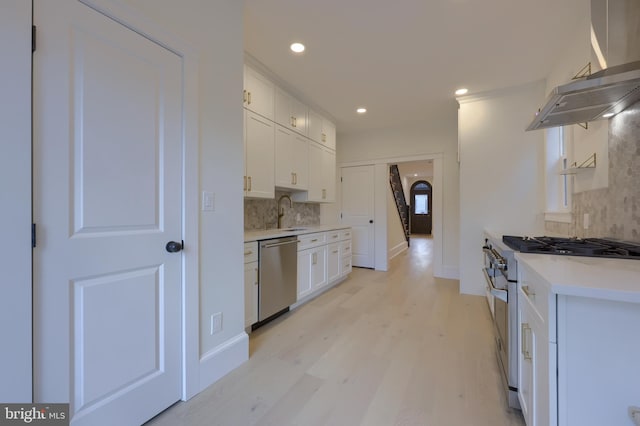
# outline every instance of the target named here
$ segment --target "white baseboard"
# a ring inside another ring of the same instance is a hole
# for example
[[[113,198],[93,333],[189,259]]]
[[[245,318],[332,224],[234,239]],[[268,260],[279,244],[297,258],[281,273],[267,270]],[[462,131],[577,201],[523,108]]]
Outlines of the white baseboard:
[[[441,268],[437,268],[438,270],[434,272],[434,276],[439,278],[450,279],[454,279],[459,280],[460,278],[459,272],[459,268],[450,266],[442,265]]]
[[[337,279],[333,282],[326,286],[316,291],[305,296],[290,306],[290,310],[293,310],[302,305],[315,298],[321,294],[329,290],[335,286],[339,284],[345,280],[350,276],[348,274]]]
[[[219,345],[202,356],[200,360],[200,392],[248,360],[249,352],[249,344],[247,332],[243,332]]]
[[[408,249],[408,245],[406,241],[404,241],[390,249],[388,255],[390,260],[392,259],[404,251]]]

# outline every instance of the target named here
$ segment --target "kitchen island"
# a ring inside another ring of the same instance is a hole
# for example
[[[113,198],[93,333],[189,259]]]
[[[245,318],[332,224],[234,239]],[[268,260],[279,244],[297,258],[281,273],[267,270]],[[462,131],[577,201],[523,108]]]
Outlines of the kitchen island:
[[[610,424],[631,426],[640,422],[640,408],[635,423],[632,417],[640,405],[640,364],[637,357],[640,352],[640,262],[636,260],[516,253],[518,264],[519,346],[519,398],[527,425],[599,425]]]

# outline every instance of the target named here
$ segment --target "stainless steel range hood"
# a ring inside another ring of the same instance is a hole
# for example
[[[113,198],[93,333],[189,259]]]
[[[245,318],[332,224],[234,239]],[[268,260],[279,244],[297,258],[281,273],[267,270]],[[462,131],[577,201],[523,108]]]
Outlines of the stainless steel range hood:
[[[593,121],[604,118],[608,118],[607,114],[616,114],[640,100],[640,61],[611,67],[588,76],[557,87],[553,90],[546,103],[539,111],[526,130],[532,130]]]
[[[526,130],[532,130],[593,121],[606,118],[605,115],[618,113],[640,100],[640,0],[590,0],[591,34],[591,61],[596,63],[603,70],[554,88],[545,105],[540,109]]]

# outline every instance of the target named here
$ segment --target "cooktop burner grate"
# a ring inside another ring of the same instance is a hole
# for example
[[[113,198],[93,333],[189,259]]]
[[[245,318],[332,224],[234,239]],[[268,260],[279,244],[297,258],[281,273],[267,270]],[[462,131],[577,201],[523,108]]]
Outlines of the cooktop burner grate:
[[[618,258],[640,259],[640,245],[612,240],[593,238],[579,239],[581,238],[564,238],[541,236],[543,237],[526,237],[505,235],[502,240],[506,245],[515,250],[526,253],[539,253],[561,255]]]

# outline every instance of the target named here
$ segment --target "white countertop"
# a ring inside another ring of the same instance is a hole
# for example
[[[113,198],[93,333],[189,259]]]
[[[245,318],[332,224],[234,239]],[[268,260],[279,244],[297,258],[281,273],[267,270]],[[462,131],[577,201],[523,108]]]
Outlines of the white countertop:
[[[550,286],[550,290],[554,293],[562,295],[579,296],[625,302],[640,303],[640,260],[630,259],[607,259],[591,257],[522,253],[516,252],[515,256],[519,263],[526,264],[541,276]]]
[[[335,225],[324,225],[322,226],[300,226],[289,228],[252,231],[246,231],[244,234],[244,242],[249,242],[262,240],[276,238],[320,232],[330,231],[340,229],[346,229],[350,228],[349,226]]]

